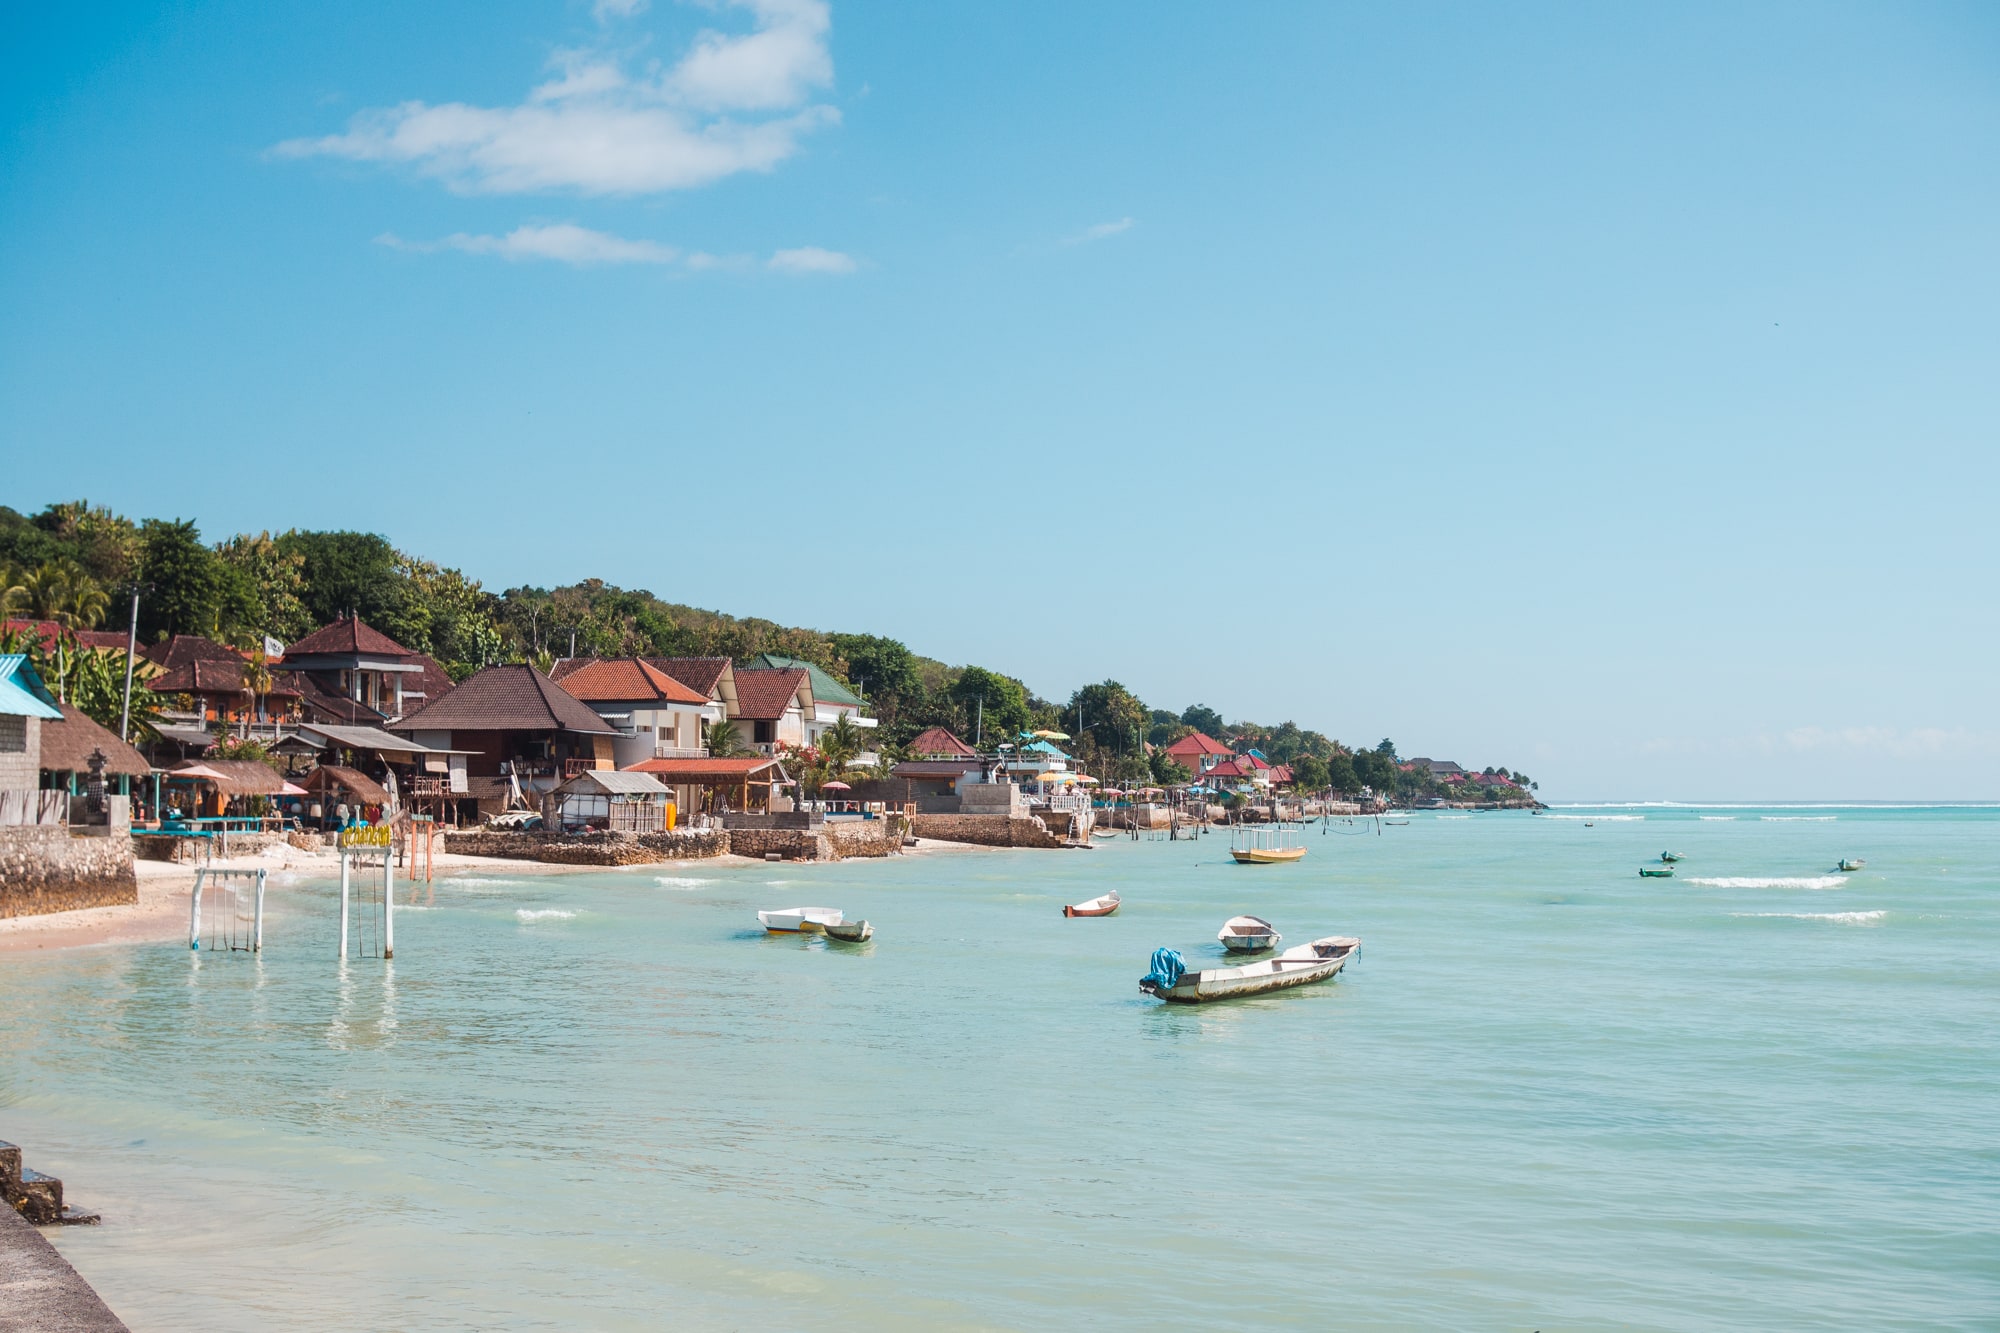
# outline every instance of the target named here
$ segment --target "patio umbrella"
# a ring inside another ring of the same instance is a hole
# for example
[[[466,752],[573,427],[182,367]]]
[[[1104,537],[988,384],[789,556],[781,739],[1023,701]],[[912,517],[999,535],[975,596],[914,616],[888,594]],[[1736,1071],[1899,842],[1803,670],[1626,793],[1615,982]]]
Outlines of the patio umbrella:
[[[1099,780],[1086,775],[1076,779],[1079,783],[1091,785],[1097,785]]]
[[[285,796],[303,796],[309,794],[305,789],[286,780],[277,794]]]
[[[1066,733],[1052,730],[1038,730],[1030,734],[1038,738],[1049,740],[1068,740],[1072,738]]]
[[[1036,774],[1035,781],[1060,781],[1071,776],[1066,773],[1051,771]]]
[[[827,782],[822,785],[822,790],[851,790],[850,784],[837,780]]]

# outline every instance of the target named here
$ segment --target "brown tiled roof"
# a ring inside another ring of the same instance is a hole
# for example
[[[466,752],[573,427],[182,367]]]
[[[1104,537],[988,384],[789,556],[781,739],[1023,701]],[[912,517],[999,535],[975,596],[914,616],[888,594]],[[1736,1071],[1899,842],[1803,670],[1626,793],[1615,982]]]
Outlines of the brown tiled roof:
[[[0,629],[8,633],[34,633],[45,651],[52,650],[65,631],[58,622],[46,620],[10,619],[0,624]],[[122,652],[128,644],[128,632],[124,630],[76,630],[67,632],[79,646],[92,649],[114,649]]]
[[[158,694],[194,694],[217,695],[245,694],[243,681],[246,664],[242,659],[216,660],[195,658],[146,682],[149,689]],[[274,672],[272,688],[266,692],[266,697],[293,697],[300,691],[286,674]]]
[[[455,684],[447,671],[431,657],[423,654],[410,654],[409,659],[424,669],[414,683],[407,675],[402,685],[406,696],[418,690],[423,691],[422,707],[435,702],[455,688]]]
[[[240,662],[244,660],[243,655],[230,647],[197,635],[178,635],[141,648],[141,656],[170,671],[194,660]]]
[[[1173,742],[1165,750],[1170,756],[1189,755],[1226,755],[1231,753],[1228,747],[1198,731]]]
[[[606,658],[570,659],[556,677],[562,687],[580,699],[590,702],[647,702],[662,701],[696,705],[706,704],[710,699],[641,658]]]
[[[362,622],[358,617],[344,617],[309,634],[286,647],[286,656],[309,654],[363,654],[392,657],[412,657],[412,652],[386,635]]]
[[[736,716],[749,720],[774,720],[780,718],[796,699],[800,686],[810,680],[809,673],[802,668],[784,669],[737,669],[734,674],[737,697]]]
[[[326,689],[306,671],[285,672],[291,684],[299,691],[308,721],[334,721],[340,723],[367,725],[379,725],[385,720],[382,714],[362,703]]]
[[[731,659],[724,657],[698,657],[676,658],[649,657],[644,659],[650,665],[679,681],[706,698],[713,698],[723,674],[731,669]]]
[[[775,776],[781,778],[785,776],[777,759],[765,755],[743,758],[657,758],[629,766],[625,771],[651,774],[670,785],[681,783],[733,782],[751,778],[762,779],[767,769],[776,770]]]
[[[974,756],[977,752],[963,742],[947,729],[942,727],[932,727],[920,733],[910,742],[908,749],[914,755],[929,755]]]
[[[40,765],[42,771],[88,773],[89,757],[94,750],[101,750],[106,758],[104,771],[107,775],[124,774],[142,778],[150,773],[150,765],[138,751],[74,706],[61,704],[62,721],[46,720],[41,726]]]
[[[422,730],[566,731],[602,735],[617,734],[592,709],[528,664],[490,666],[458,685],[443,698],[396,722],[392,729],[400,733]]]

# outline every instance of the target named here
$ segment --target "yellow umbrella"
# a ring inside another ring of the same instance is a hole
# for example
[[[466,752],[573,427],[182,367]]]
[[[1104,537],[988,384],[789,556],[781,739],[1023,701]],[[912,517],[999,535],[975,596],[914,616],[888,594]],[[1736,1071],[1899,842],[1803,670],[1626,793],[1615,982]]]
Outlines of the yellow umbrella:
[[[1035,737],[1050,740],[1067,740],[1071,738],[1068,734],[1051,730],[1038,730],[1032,733]]]
[[[1040,781],[1054,781],[1067,779],[1070,775],[1062,772],[1049,771],[1037,774],[1035,780]]]

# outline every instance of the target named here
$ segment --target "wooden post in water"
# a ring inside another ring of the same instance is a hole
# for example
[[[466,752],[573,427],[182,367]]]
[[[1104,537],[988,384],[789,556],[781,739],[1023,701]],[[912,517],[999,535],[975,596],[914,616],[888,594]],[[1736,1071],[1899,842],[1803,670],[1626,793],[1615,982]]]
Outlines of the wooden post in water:
[[[200,939],[200,907],[202,891],[206,870],[198,867],[196,879],[191,899],[189,946],[191,950],[198,950]]]
[[[340,872],[340,900],[338,957],[344,961],[348,955],[349,906],[351,875],[351,865],[348,850],[344,847],[339,850]]]
[[[253,952],[260,954],[262,945],[264,905],[267,870],[260,868],[256,873],[255,894]]]
[[[394,950],[393,935],[393,860],[385,853],[383,861],[383,956],[385,960],[392,959]]]

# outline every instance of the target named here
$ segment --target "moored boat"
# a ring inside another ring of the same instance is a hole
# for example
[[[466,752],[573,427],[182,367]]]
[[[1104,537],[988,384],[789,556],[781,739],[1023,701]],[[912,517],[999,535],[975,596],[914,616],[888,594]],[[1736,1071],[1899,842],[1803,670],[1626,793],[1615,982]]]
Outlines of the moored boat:
[[[822,930],[830,940],[851,943],[865,942],[873,937],[872,924],[865,920],[852,922],[844,921],[825,925]]]
[[[1850,872],[1857,871],[1865,867],[1866,861],[1859,859],[1843,859],[1838,862],[1836,869],[1840,872]]]
[[[1308,853],[1298,830],[1285,824],[1272,825],[1239,825],[1232,832],[1231,857],[1240,864],[1271,864],[1296,862]]]
[[[1663,851],[1660,857],[1661,862],[1670,864],[1679,862],[1683,858],[1680,854],[1670,851]]]
[[[1241,953],[1256,952],[1273,948],[1282,940],[1282,936],[1271,923],[1255,916],[1244,915],[1231,918],[1223,926],[1216,936],[1228,951]]]
[[[1104,895],[1076,904],[1063,906],[1064,917],[1096,917],[1109,916],[1118,910],[1120,899],[1116,890]]]
[[[824,931],[828,925],[841,925],[845,914],[839,909],[820,907],[798,907],[789,909],[761,910],[757,913],[759,922],[769,933],[806,933]]]
[[[1140,981],[1141,990],[1170,1003],[1202,1003],[1256,995],[1326,980],[1338,973],[1359,949],[1359,938],[1332,936],[1292,948],[1272,958],[1238,967],[1186,971],[1176,950],[1162,949],[1155,951],[1152,972]]]
[[[1673,877],[1675,873],[1674,868],[1670,865],[1656,867],[1642,866],[1639,871],[1640,877]]]

